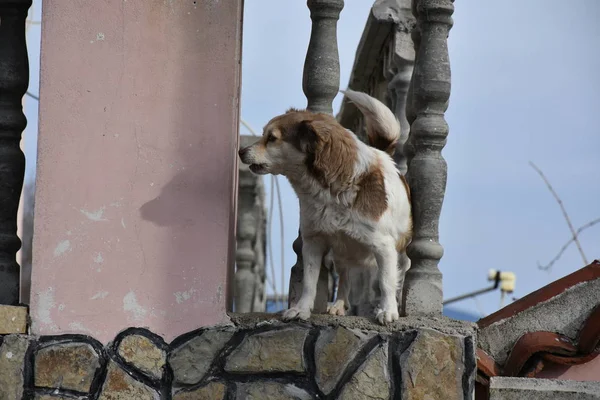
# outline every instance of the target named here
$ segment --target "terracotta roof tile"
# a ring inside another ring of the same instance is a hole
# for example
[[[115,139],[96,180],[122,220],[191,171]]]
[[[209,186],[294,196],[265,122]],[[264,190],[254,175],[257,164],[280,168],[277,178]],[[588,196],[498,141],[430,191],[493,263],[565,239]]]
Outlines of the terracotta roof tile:
[[[508,376],[535,377],[544,367],[546,362],[564,365],[574,365],[586,363],[592,360],[600,354],[600,305],[597,305],[582,324],[577,339],[573,340],[559,333],[542,331],[524,333],[514,344],[504,365],[500,367],[491,356],[481,349],[477,348],[477,382],[485,386],[489,385],[489,378],[493,376]],[[489,316],[480,320],[478,324],[480,328],[509,317],[549,299],[561,293],[576,284],[600,278],[600,262],[596,259],[592,264],[548,285]]]

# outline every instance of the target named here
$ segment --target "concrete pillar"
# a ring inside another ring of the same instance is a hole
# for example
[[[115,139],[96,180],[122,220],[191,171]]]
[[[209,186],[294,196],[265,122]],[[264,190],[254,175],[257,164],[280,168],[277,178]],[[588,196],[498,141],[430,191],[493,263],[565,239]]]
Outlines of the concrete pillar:
[[[105,343],[126,327],[144,326],[168,340],[199,327],[224,322],[230,300],[228,284],[234,261],[239,99],[240,82],[242,1],[176,1],[118,0],[69,2],[46,0],[43,7],[39,139],[31,309],[34,334],[86,333]]]

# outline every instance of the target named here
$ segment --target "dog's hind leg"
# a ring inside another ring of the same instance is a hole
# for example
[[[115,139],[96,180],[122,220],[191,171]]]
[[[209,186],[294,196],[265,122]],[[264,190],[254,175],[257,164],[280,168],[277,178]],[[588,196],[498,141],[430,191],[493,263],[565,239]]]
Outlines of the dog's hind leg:
[[[333,303],[329,304],[327,310],[329,314],[334,315],[346,315],[346,312],[349,308],[349,291],[350,287],[349,280],[349,272],[347,266],[341,266],[336,263],[336,267],[338,267],[339,279],[338,285],[338,289],[336,299]]]
[[[301,296],[297,303],[283,313],[283,319],[286,320],[300,319],[307,320],[310,316],[313,308],[316,295],[317,285],[321,266],[323,258],[327,249],[327,245],[322,238],[315,236],[303,237],[303,244],[302,253],[304,264],[303,287]]]
[[[375,310],[376,318],[380,324],[390,323],[399,319],[399,315],[398,304],[396,296],[398,285],[398,254],[396,250],[394,240],[384,240],[374,249],[374,252],[378,267],[378,276],[381,293],[381,297],[379,305]]]

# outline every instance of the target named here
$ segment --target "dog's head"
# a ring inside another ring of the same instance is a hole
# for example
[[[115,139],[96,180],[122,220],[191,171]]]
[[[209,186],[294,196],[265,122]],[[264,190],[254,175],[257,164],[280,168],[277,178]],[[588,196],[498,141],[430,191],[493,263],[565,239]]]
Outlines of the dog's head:
[[[318,145],[328,140],[328,125],[335,124],[335,119],[331,115],[314,113],[303,110],[290,109],[285,113],[270,120],[264,128],[262,137],[255,143],[239,150],[239,155],[242,162],[250,166],[251,171],[259,175],[269,174],[289,176],[295,172],[299,172],[307,167],[307,159],[313,156]]]

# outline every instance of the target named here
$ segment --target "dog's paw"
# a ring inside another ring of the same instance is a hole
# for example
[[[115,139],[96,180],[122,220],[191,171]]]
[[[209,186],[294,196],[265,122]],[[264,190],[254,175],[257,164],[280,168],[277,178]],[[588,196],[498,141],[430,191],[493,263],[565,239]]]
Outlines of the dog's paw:
[[[399,313],[397,309],[398,308],[386,309],[382,309],[378,307],[375,311],[377,321],[382,325],[396,321],[399,319]]]
[[[346,315],[345,302],[342,300],[337,300],[333,303],[328,303],[327,312],[331,315],[337,315],[342,316]]]
[[[292,320],[299,319],[303,320],[307,320],[311,317],[311,313],[309,309],[304,309],[296,307],[292,307],[285,311],[284,312],[282,316],[283,320],[289,321]]]

